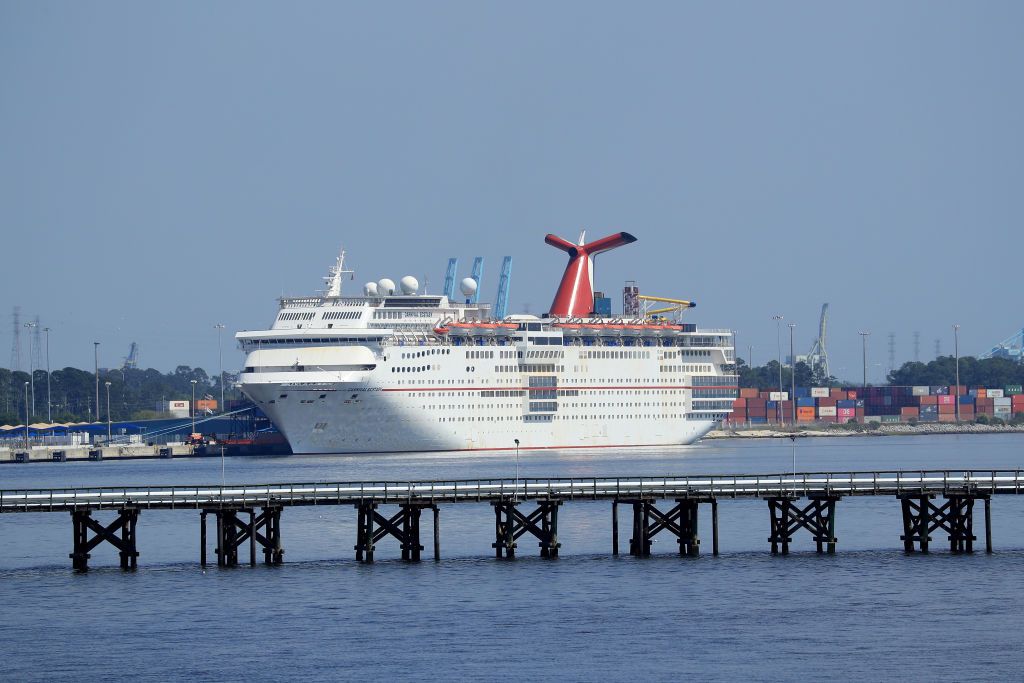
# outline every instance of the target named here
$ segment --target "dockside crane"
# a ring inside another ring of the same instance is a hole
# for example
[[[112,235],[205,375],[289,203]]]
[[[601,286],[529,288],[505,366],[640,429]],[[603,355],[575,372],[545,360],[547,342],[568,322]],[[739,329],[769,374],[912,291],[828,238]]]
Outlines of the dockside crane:
[[[497,294],[495,301],[493,312],[493,317],[498,320],[504,319],[507,314],[508,302],[508,298],[510,287],[512,264],[512,256],[505,256],[502,265]]]
[[[122,370],[137,369],[138,365],[139,347],[136,342],[131,342],[129,353],[124,359],[123,363]]]
[[[1024,328],[1022,330],[995,345],[988,351],[980,355],[978,359],[999,358],[1004,358],[1020,362],[1024,362]]]
[[[810,367],[812,371],[824,377],[830,377],[829,365],[826,342],[827,324],[829,307],[829,303],[823,303],[820,316],[818,337],[813,344],[810,351],[807,356],[807,363]]]

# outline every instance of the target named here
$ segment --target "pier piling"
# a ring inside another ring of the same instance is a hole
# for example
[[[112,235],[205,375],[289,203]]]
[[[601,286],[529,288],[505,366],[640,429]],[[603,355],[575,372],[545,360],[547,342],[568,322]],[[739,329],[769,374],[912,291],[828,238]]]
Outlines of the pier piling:
[[[818,553],[835,554],[837,540],[835,533],[835,507],[840,497],[828,494],[810,495],[808,504],[802,507],[797,504],[799,497],[787,496],[766,497],[769,506],[771,527],[770,541],[772,554],[788,554],[794,533],[802,528],[811,533]]]
[[[400,542],[402,560],[413,562],[420,562],[423,546],[420,542],[420,519],[423,509],[434,508],[434,547],[435,559],[439,559],[439,522],[436,506],[429,503],[404,503],[399,505],[399,511],[389,518],[377,512],[377,503],[360,503],[356,505],[358,511],[357,520],[357,542],[355,548],[357,561],[367,563],[374,562],[375,543],[390,535]]]
[[[495,513],[495,541],[492,545],[498,558],[514,559],[517,546],[516,540],[527,533],[537,538],[541,557],[548,558],[557,558],[560,545],[558,541],[558,510],[563,501],[558,500],[541,500],[537,502],[537,508],[527,516],[518,511],[518,502],[504,500],[492,502]]]
[[[72,511],[73,533],[73,551],[69,554],[74,571],[87,572],[92,550],[105,540],[119,550],[120,567],[124,570],[133,570],[137,568],[137,560],[136,527],[140,509],[133,507],[124,507],[119,510],[116,518],[106,527],[91,517],[92,511],[88,509]],[[94,534],[90,539],[89,531]]]

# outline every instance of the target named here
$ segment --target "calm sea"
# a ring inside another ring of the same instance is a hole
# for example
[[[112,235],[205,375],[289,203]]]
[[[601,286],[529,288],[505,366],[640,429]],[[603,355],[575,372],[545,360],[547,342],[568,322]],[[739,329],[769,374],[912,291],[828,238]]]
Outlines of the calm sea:
[[[0,676],[4,680],[421,680],[441,679],[678,680],[789,680],[804,679],[1019,680],[1024,633],[1024,499],[1007,496],[993,502],[994,555],[952,556],[941,545],[929,557],[902,553],[899,504],[891,498],[846,499],[838,504],[836,556],[816,556],[805,533],[787,558],[769,555],[767,505],[759,501],[724,501],[720,506],[721,557],[678,558],[673,539],[659,537],[650,560],[610,555],[610,503],[573,502],[560,512],[561,558],[552,561],[537,559],[535,543],[524,538],[514,563],[492,559],[493,514],[489,506],[470,504],[441,508],[442,562],[402,563],[392,539],[378,543],[377,564],[365,567],[354,562],[355,510],[330,507],[285,509],[282,519],[286,563],[279,567],[199,568],[197,511],[142,511],[139,522],[140,570],[130,574],[117,569],[116,551],[108,546],[94,550],[88,575],[70,571],[71,522],[66,513],[0,515]],[[729,440],[686,448],[622,451],[522,452],[521,476],[598,476],[791,471],[794,453],[790,442]],[[800,440],[795,449],[798,470],[1014,468],[1024,466],[1024,434]],[[513,453],[494,454],[229,458],[223,463],[227,482],[512,477],[516,469]],[[0,466],[0,488],[221,482],[221,460],[209,459],[10,465]],[[704,549],[709,551],[710,529],[703,528]],[[622,544],[628,539],[628,519],[623,519]]]

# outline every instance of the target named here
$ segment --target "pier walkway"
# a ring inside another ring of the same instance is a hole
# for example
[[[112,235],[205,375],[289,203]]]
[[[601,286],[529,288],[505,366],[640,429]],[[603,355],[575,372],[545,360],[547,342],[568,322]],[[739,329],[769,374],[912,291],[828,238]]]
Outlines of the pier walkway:
[[[763,499],[769,504],[771,552],[787,554],[794,534],[802,529],[810,532],[819,552],[835,552],[836,503],[846,496],[890,496],[901,501],[904,550],[928,552],[932,533],[945,530],[952,552],[973,552],[973,502],[984,501],[986,550],[991,552],[990,503],[994,495],[1020,495],[1024,490],[1024,473],[1020,470],[941,470],[933,471],[872,471],[603,478],[540,478],[422,481],[334,482],[188,486],[119,487],[0,490],[0,514],[60,512],[71,513],[74,529],[73,568],[87,570],[90,550],[107,541],[121,551],[121,566],[127,570],[137,566],[136,527],[141,510],[198,510],[201,514],[201,564],[206,564],[206,517],[215,515],[217,563],[227,567],[238,563],[238,549],[248,542],[251,565],[255,563],[257,545],[261,546],[267,563],[276,564],[283,560],[280,518],[284,507],[319,505],[352,506],[358,510],[356,559],[372,563],[376,543],[390,536],[399,541],[404,560],[419,561],[421,552],[419,522],[423,510],[433,511],[435,560],[439,557],[439,505],[462,503],[490,503],[495,513],[495,556],[514,558],[518,539],[527,533],[537,539],[542,557],[557,557],[559,545],[557,527],[558,507],[572,501],[592,500],[612,502],[612,551],[618,553],[618,508],[625,503],[633,512],[630,554],[649,556],[653,536],[664,531],[676,537],[681,555],[699,554],[698,511],[703,504],[711,507],[713,554],[718,555],[718,502],[736,499]],[[93,512],[112,509],[118,516],[106,526],[91,517]],[[378,512],[379,506],[398,506],[390,517]],[[527,502],[537,506],[527,514],[518,509]],[[674,503],[667,510],[659,509],[659,500]]]

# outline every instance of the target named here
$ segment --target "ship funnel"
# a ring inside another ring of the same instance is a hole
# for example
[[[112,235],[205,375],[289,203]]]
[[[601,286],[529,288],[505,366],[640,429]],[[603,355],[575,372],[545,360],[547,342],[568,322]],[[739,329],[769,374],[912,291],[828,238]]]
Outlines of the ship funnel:
[[[563,317],[567,316],[580,317],[588,316],[592,312],[594,304],[593,279],[593,257],[600,253],[634,242],[638,239],[626,232],[621,232],[584,244],[581,234],[581,244],[575,245],[550,233],[545,238],[546,243],[567,252],[569,256],[569,262],[565,270],[550,310],[550,315]]]

